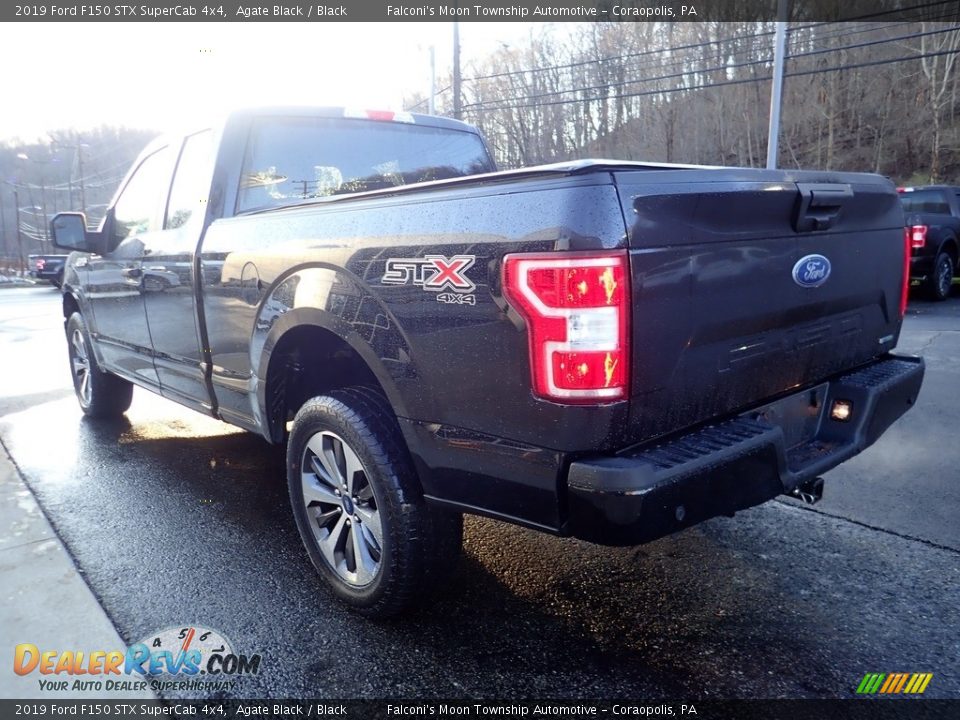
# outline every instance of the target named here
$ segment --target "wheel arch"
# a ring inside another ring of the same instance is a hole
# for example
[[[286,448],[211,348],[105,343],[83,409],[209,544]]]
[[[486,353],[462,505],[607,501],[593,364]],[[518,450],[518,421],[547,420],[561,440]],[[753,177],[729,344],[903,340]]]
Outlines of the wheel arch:
[[[937,254],[942,252],[946,252],[951,256],[955,270],[957,269],[960,258],[960,247],[955,236],[948,234],[942,240]]]
[[[405,415],[406,405],[395,378],[409,371],[410,357],[406,341],[389,312],[352,275],[329,268],[313,267],[298,270],[276,283],[259,308],[251,343],[251,362],[256,378],[255,415],[265,437],[272,442],[282,442],[287,422],[306,399],[331,390],[352,385],[371,385],[384,395],[397,415]]]
[[[67,321],[74,312],[82,312],[80,304],[76,296],[72,292],[65,290],[62,297],[62,309],[64,320]]]

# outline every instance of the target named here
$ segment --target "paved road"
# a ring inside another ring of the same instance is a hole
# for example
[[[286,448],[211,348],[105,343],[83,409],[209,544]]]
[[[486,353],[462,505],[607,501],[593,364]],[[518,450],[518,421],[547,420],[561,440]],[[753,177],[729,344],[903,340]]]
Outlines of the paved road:
[[[634,549],[611,549],[541,535],[484,519],[467,520],[465,559],[434,607],[404,621],[369,623],[340,609],[314,578],[291,519],[278,456],[263,441],[138,390],[127,421],[102,427],[82,420],[70,388],[56,292],[42,287],[0,291],[0,436],[124,639],[132,642],[157,629],[190,621],[222,630],[240,650],[263,654],[263,673],[238,681],[238,696],[423,697],[848,697],[865,672],[934,672],[927,696],[960,698],[960,525],[958,376],[960,372],[960,301],[913,304],[900,348],[924,351],[929,375],[917,406],[869,452],[827,475],[827,498],[813,510],[779,501]]]

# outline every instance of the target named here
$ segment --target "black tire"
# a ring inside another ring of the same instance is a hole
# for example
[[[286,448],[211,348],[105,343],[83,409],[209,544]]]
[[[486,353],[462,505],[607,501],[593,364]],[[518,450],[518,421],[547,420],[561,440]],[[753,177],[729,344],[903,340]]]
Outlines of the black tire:
[[[954,264],[953,259],[948,252],[940,252],[937,256],[933,264],[930,275],[927,279],[927,289],[928,293],[933,300],[940,301],[946,300],[950,294],[952,286],[952,280],[954,272]]]
[[[381,393],[366,387],[350,387],[306,401],[293,421],[287,448],[287,478],[295,521],[312,563],[340,601],[364,615],[379,618],[392,617],[416,605],[433,592],[438,581],[449,572],[462,544],[462,516],[428,506],[393,412]]]
[[[101,419],[118,418],[131,406],[133,387],[131,383],[101,369],[92,350],[89,334],[82,316],[79,312],[74,312],[66,323],[66,331],[71,374],[73,380],[75,392],[82,410],[87,416]]]

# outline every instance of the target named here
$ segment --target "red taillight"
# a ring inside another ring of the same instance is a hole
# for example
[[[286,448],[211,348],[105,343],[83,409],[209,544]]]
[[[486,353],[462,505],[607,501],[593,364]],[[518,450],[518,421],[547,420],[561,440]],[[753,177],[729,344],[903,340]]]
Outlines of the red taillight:
[[[45,260],[41,258],[40,258],[36,260],[35,264],[36,270],[43,270],[45,266]]]
[[[904,235],[904,246],[903,271],[899,311],[900,317],[904,318],[907,307],[910,283],[911,263],[911,248],[913,244],[912,232],[912,228],[906,227]],[[924,235],[926,230],[926,226],[919,226],[924,228]]]
[[[625,399],[628,392],[630,358],[628,336],[630,301],[626,251],[582,253],[513,254],[504,257],[503,284],[505,296],[527,322],[530,347],[532,384],[535,394],[546,399],[567,403],[606,402]]]
[[[926,243],[926,238],[928,230],[928,226],[924,225],[914,225],[907,228],[910,239],[910,244],[913,249],[920,249],[924,247]]]

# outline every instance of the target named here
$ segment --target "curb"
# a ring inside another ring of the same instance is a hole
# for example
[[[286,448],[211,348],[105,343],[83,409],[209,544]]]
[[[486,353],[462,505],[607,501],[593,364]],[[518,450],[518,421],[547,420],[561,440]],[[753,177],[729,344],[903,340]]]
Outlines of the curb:
[[[42,674],[37,669],[26,675],[19,675],[14,671],[15,649],[19,643],[32,643],[42,652],[82,651],[86,656],[95,651],[125,650],[126,645],[91,590],[4,447],[0,442],[0,593],[0,698],[13,699],[91,698],[152,699],[156,696],[150,691],[108,691],[104,689],[81,689],[86,682],[111,679],[96,675]],[[40,683],[57,683],[61,689],[54,690]]]

